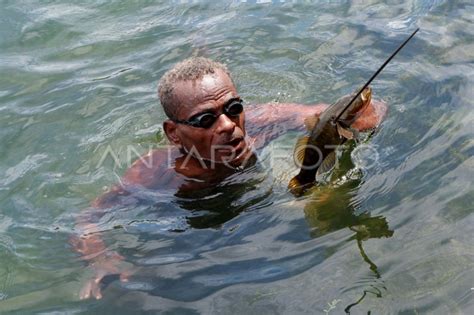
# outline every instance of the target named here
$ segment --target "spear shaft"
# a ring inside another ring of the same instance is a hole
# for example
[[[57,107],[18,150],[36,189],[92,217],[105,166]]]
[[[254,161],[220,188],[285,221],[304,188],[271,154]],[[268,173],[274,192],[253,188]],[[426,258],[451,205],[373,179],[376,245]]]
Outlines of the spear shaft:
[[[384,68],[393,58],[408,42],[419,30],[419,28],[417,28],[398,48],[384,63],[372,76],[367,82],[358,92],[344,108],[335,119],[334,121],[337,121],[342,115],[362,92]]]

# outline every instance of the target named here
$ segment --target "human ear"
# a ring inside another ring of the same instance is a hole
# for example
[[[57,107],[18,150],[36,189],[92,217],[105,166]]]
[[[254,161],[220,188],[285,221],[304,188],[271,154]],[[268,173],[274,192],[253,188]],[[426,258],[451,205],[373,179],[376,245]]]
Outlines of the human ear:
[[[177,124],[174,122],[168,119],[169,120],[164,121],[163,126],[164,131],[169,141],[173,144],[179,146],[181,146],[181,141],[179,136],[177,132]]]

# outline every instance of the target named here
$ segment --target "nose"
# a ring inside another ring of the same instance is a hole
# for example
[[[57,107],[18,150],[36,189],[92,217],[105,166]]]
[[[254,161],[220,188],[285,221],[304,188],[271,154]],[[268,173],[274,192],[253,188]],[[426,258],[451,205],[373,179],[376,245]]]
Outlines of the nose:
[[[220,134],[221,133],[233,133],[236,126],[236,123],[226,115],[225,114],[221,114],[218,118],[218,119],[216,123],[216,133]]]

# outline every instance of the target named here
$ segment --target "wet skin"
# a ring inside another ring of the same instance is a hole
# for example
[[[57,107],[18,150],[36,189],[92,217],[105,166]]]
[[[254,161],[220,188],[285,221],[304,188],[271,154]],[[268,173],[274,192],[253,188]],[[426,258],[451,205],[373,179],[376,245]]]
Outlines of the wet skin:
[[[305,118],[311,115],[318,115],[327,108],[327,104],[309,105],[281,103],[255,105],[245,109],[239,117],[229,117],[224,114],[219,116],[215,123],[208,129],[200,128],[174,122],[170,120],[165,121],[163,127],[168,139],[175,147],[169,152],[165,149],[158,149],[150,152],[135,162],[125,174],[122,183],[140,186],[151,189],[194,189],[187,184],[185,178],[199,178],[211,183],[218,182],[236,167],[246,163],[255,149],[259,149],[275,138],[290,130],[302,130]],[[177,95],[175,102],[178,109],[176,119],[185,120],[204,112],[221,114],[225,105],[232,99],[241,99],[231,80],[224,72],[217,69],[216,73],[205,75],[201,80],[179,82],[176,87]],[[373,101],[351,127],[361,130],[373,129],[380,123],[386,111],[386,106],[381,102]],[[103,199],[97,199],[97,205],[104,206],[108,203]],[[248,124],[246,133],[246,120]]]
[[[120,185],[116,185],[108,192],[96,199],[91,206],[95,208],[106,208],[120,202],[120,197],[128,194],[127,187],[137,186],[155,190],[164,189],[172,189],[178,191],[192,191],[201,188],[200,185],[217,183],[231,173],[236,172],[236,167],[243,166],[254,157],[253,150],[262,147],[272,140],[290,130],[303,130],[305,118],[311,115],[320,115],[328,105],[320,104],[311,106],[298,104],[265,104],[255,105],[245,109],[238,117],[229,117],[223,113],[224,106],[232,99],[240,99],[232,80],[223,72],[218,69],[215,73],[206,75],[196,81],[181,81],[176,86],[176,95],[175,103],[178,109],[175,119],[187,120],[197,114],[211,112],[220,116],[208,130],[166,120],[163,125],[167,138],[174,147],[169,151],[165,149],[155,149],[133,163],[122,178]],[[119,254],[108,251],[99,234],[93,232],[99,229],[84,216],[77,223],[77,228],[83,236],[73,238],[71,242],[74,248],[84,259],[90,261],[96,275],[84,285],[80,293],[80,298],[101,298],[100,282],[105,275],[119,273],[122,281],[127,281],[127,274],[122,265],[122,258]],[[351,127],[364,131],[378,126],[386,112],[386,106],[383,102],[373,101]],[[191,177],[202,181],[188,181]],[[247,130],[244,122],[248,123]]]
[[[200,128],[168,120],[164,122],[164,130],[170,142],[185,152],[195,152],[193,157],[218,164],[226,162],[230,165],[239,166],[250,151],[245,139],[245,114],[243,113],[236,117],[230,117],[222,113],[225,105],[234,100],[241,100],[231,80],[224,72],[218,70],[214,75],[206,75],[201,80],[191,81],[182,81],[176,84],[177,93],[174,102],[178,109],[175,119],[186,120],[196,115],[208,112],[219,115],[216,122],[209,128]],[[179,162],[176,169],[180,172],[186,172]]]

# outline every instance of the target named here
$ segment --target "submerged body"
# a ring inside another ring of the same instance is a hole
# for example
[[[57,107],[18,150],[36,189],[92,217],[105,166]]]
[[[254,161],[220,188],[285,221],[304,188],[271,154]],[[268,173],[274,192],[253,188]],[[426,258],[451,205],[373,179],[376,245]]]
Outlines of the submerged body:
[[[130,205],[141,201],[143,196],[159,196],[159,193],[181,197],[186,194],[194,196],[194,192],[212,191],[221,182],[234,175],[239,174],[239,180],[247,181],[248,169],[242,170],[243,166],[251,164],[248,155],[252,156],[253,152],[289,130],[301,130],[306,117],[318,117],[328,105],[323,104],[310,106],[292,103],[282,104],[261,104],[249,107],[238,115],[234,115],[229,109],[229,101],[240,98],[228,73],[219,67],[193,78],[184,77],[173,83],[169,90],[174,92],[170,109],[170,118],[164,122],[163,128],[169,141],[174,146],[157,148],[136,160],[117,184],[93,202],[91,212],[79,218],[76,227],[81,234],[71,239],[74,248],[84,260],[89,261],[93,275],[84,285],[80,293],[81,298],[102,298],[101,281],[106,275],[119,273],[121,280],[126,281],[129,273],[120,253],[110,250],[103,241],[95,218],[121,204]],[[363,131],[372,128],[381,122],[386,112],[386,104],[374,101],[352,126]],[[194,122],[202,122],[205,118],[212,118],[214,122],[209,126],[201,125],[195,126]],[[219,149],[224,145],[229,148],[226,152],[220,151],[213,155],[213,149]],[[202,221],[197,223],[201,229],[210,222]],[[185,75],[191,68],[184,68]],[[221,216],[233,217],[232,213]],[[191,69],[198,67],[193,63]]]
[[[346,107],[352,98],[350,95],[343,97],[324,111],[319,117],[312,120],[305,120],[307,128],[311,131],[310,135],[299,140],[296,145],[295,154],[296,159],[301,167],[300,172],[290,181],[288,186],[291,192],[299,196],[304,190],[304,189],[315,181],[316,173],[321,169],[325,171],[331,168],[335,162],[335,150],[337,146],[342,144],[348,139],[352,139],[357,137],[358,130],[351,127],[357,118],[366,110],[371,102],[371,89],[367,86],[352,103],[347,109]]]

